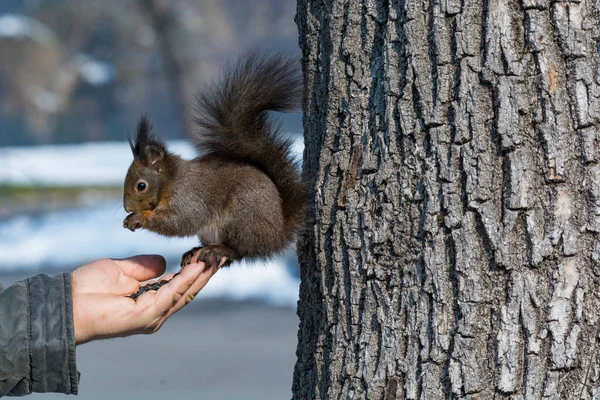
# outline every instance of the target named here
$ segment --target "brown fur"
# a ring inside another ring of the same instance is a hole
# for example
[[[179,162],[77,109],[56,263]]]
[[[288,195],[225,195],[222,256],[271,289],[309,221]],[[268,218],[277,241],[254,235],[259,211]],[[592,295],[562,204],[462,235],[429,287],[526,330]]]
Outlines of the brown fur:
[[[268,115],[268,111],[291,111],[299,106],[302,87],[299,66],[295,61],[279,55],[269,56],[252,54],[242,59],[233,69],[227,69],[222,79],[199,94],[196,121],[199,129],[192,137],[202,155],[191,161],[186,161],[168,151],[161,140],[154,134],[147,119],[143,116],[138,125],[135,140],[130,142],[134,158],[126,177],[124,188],[124,208],[131,214],[124,220],[124,226],[132,230],[142,227],[166,236],[188,236],[197,235],[204,246],[199,259],[209,262],[225,257],[231,261],[246,258],[266,258],[284,249],[290,242],[303,221],[306,193],[296,165],[290,154],[291,143],[281,137],[279,130]],[[182,264],[189,263],[189,251],[182,260]],[[137,189],[141,181],[146,186],[142,191]]]

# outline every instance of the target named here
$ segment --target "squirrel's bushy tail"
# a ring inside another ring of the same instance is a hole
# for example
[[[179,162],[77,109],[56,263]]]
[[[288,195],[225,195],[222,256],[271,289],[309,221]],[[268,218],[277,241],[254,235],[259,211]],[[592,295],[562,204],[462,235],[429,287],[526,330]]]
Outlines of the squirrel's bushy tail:
[[[297,229],[301,223],[306,202],[306,192],[298,171],[298,166],[291,154],[291,140],[281,137],[280,126],[269,117],[268,111],[294,111],[300,109],[302,97],[302,78],[299,61],[281,54],[267,55],[256,53],[251,53],[240,60],[235,66],[227,68],[222,78],[198,94],[195,121],[198,127],[192,138],[203,155],[214,155],[220,158],[250,164],[263,171],[274,183],[280,193],[286,226],[291,233]]]

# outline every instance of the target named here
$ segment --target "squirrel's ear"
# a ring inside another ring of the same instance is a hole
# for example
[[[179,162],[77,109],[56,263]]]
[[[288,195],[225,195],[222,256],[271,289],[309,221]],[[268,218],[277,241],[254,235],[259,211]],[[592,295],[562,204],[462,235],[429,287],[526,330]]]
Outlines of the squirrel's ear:
[[[165,155],[164,150],[158,146],[153,144],[149,144],[144,148],[145,156],[145,160],[148,166],[159,166],[164,159]]]
[[[166,149],[164,145],[152,132],[151,124],[146,116],[142,116],[138,124],[136,131],[135,144],[131,139],[129,140],[132,151],[135,158],[140,161],[143,165],[152,167],[162,172],[166,155]]]

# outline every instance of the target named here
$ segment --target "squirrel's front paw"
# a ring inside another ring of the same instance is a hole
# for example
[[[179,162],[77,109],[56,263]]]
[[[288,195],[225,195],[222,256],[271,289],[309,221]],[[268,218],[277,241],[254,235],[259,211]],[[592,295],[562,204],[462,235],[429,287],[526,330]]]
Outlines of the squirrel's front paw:
[[[132,231],[134,231],[139,228],[141,228],[141,221],[140,214],[135,213],[131,213],[124,219],[123,226],[128,229]]]

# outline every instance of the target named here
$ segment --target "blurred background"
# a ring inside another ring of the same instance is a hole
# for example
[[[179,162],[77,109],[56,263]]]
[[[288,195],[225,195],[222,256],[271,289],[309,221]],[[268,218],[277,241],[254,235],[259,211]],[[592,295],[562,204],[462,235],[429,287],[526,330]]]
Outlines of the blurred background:
[[[142,113],[149,115],[157,132],[166,139],[171,150],[189,159],[195,154],[186,141],[194,92],[216,77],[226,62],[253,48],[299,55],[294,0],[82,0],[1,0],[0,5],[0,282],[7,285],[32,274],[67,271],[101,257],[126,257],[142,253],[159,253],[166,257],[171,271],[176,270],[182,253],[198,243],[193,239],[166,239],[146,231],[129,232],[123,228],[122,183],[132,158],[126,139]],[[266,263],[236,266],[220,271],[191,305],[177,315],[156,335],[92,343],[78,348],[78,367],[81,372],[80,398],[142,398],[277,399],[290,397],[296,338],[297,320],[295,313],[299,281],[294,249],[283,256]],[[301,115],[282,115],[284,132],[295,137],[295,154],[302,157]],[[46,398],[60,395],[39,395]]]

